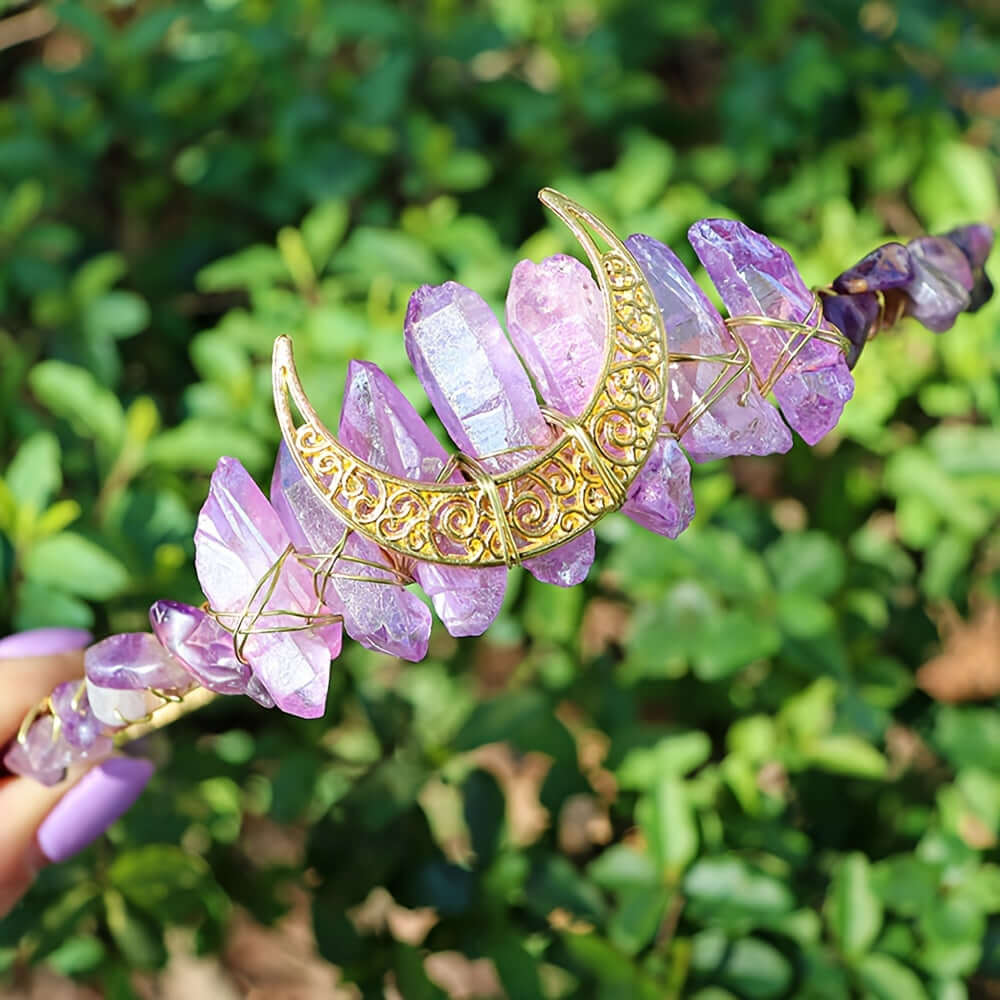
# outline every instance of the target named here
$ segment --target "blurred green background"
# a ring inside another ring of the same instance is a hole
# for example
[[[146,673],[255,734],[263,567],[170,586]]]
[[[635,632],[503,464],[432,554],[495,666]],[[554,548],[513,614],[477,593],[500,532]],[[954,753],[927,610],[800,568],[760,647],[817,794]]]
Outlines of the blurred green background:
[[[167,996],[179,965],[217,978],[190,996],[243,996],[444,997],[957,1000],[1000,996],[1000,378],[1000,308],[996,301],[939,337],[909,323],[869,345],[857,370],[857,392],[837,430],[816,449],[695,468],[696,523],[676,542],[652,538],[620,516],[601,522],[597,563],[586,586],[563,592],[514,572],[503,616],[481,641],[455,641],[437,628],[425,663],[401,664],[351,645],[335,665],[326,719],[305,723],[228,698],[177,724],[148,748],[162,766],[139,806],[81,858],[50,870],[0,929],[0,964],[10,996],[67,975],[106,998]],[[200,600],[192,567],[192,527],[217,456],[234,454],[264,483],[277,445],[267,365],[274,336],[290,331],[312,401],[333,422],[348,358],[376,360],[423,410],[427,405],[402,353],[402,312],[415,285],[456,277],[501,307],[513,263],[571,247],[534,198],[545,184],[577,197],[624,234],[642,230],[670,243],[693,266],[684,230],[702,215],[738,216],[790,248],[809,283],[824,283],[882,240],[977,221],[999,224],[1000,8],[990,0],[762,0],[744,5],[723,0],[441,0],[401,3],[300,0],[0,3],[0,630],[75,624],[103,633],[142,629],[152,599]]]

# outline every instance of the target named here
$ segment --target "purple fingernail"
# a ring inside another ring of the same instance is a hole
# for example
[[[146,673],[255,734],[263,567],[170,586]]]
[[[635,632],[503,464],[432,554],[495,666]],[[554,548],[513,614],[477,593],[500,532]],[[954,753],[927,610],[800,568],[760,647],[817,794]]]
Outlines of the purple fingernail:
[[[113,757],[94,768],[69,790],[50,812],[38,829],[37,842],[46,857],[53,862],[65,861],[88,845],[129,809],[139,796],[152,775],[154,768],[152,762],[141,758]]]
[[[92,642],[92,634],[86,630],[75,628],[48,627],[34,629],[12,634],[0,640],[0,659],[7,659],[37,656],[45,656],[81,650]]]

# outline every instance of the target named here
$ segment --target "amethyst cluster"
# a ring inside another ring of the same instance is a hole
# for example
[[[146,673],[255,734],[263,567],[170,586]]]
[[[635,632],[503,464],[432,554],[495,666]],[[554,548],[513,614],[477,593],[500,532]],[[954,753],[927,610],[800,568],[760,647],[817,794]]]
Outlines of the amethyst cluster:
[[[5,759],[9,769],[52,782],[75,760],[108,754],[113,733],[199,685],[219,694],[246,694],[262,705],[309,718],[324,712],[331,660],[340,654],[343,633],[368,648],[416,662],[425,656],[433,617],[410,584],[418,584],[451,635],[480,635],[499,613],[507,582],[506,567],[478,569],[407,562],[350,531],[314,493],[283,445],[277,457],[268,499],[236,459],[219,460],[195,532],[196,568],[207,602],[203,609],[165,600],[150,609],[151,632],[112,636],[86,650],[86,685],[62,685]],[[689,240],[733,318],[726,323],[671,249],[647,235],[632,236],[626,244],[648,279],[667,330],[673,361],[662,433],[650,458],[628,492],[622,513],[655,532],[673,539],[688,526],[694,514],[689,462],[788,451],[793,429],[812,445],[834,427],[854,388],[850,368],[882,316],[910,315],[934,330],[946,330],[961,310],[978,308],[992,291],[983,268],[993,237],[987,226],[969,226],[942,236],[884,245],[838,277],[823,299],[822,313],[787,253],[740,222],[708,218],[691,226]],[[600,291],[586,266],[559,254],[537,264],[523,260],[514,270],[506,302],[506,333],[483,298],[455,282],[419,288],[411,298],[405,321],[405,349],[431,403],[455,446],[494,475],[522,463],[559,434],[538,401],[571,420],[583,412],[600,376],[607,333]],[[395,475],[433,482],[447,471],[449,454],[394,383],[373,363],[350,364],[339,428],[340,440],[366,462]],[[569,587],[585,579],[594,557],[594,533],[587,533],[543,556],[526,561],[525,569],[540,580]],[[852,345],[847,357],[837,341],[841,332]]]
[[[904,316],[910,316],[938,334],[951,328],[960,312],[977,310],[992,297],[993,286],[984,268],[993,244],[993,231],[981,223],[954,229],[942,236],[922,236],[904,244],[890,242],[873,251],[834,280],[831,293],[823,296],[823,315],[844,333],[851,345],[847,358],[849,366],[853,368],[867,340],[876,333],[881,323],[887,325]]]

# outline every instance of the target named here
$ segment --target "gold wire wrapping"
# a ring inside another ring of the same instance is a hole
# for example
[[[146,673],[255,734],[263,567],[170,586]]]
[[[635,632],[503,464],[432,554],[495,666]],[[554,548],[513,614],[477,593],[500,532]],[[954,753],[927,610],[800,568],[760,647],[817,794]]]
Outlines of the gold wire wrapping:
[[[542,453],[509,471],[492,476],[467,464],[465,481],[432,483],[390,475],[353,455],[327,430],[312,407],[296,374],[290,338],[276,339],[272,369],[275,408],[284,441],[307,483],[336,516],[380,547],[406,559],[458,566],[506,566],[548,552],[583,534],[602,516],[620,507],[625,493],[641,470],[657,440],[666,405],[669,359],[666,331],[646,277],[622,241],[601,220],[558,192],[545,188],[539,196],[567,225],[587,255],[600,285],[609,333],[600,378],[589,402],[571,429],[562,432]],[[600,252],[597,237],[609,248]]]

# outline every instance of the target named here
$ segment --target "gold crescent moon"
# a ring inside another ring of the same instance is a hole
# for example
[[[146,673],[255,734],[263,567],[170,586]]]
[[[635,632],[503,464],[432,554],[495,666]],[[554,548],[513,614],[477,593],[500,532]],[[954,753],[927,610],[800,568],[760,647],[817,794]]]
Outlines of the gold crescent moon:
[[[608,335],[601,378],[582,416],[573,420],[549,413],[550,420],[563,431],[542,455],[494,478],[472,459],[458,459],[468,478],[462,482],[423,482],[396,477],[362,461],[342,445],[322,423],[307,398],[296,372],[290,337],[282,336],[275,341],[272,367],[274,403],[283,438],[303,476],[339,519],[383,548],[404,557],[441,564],[482,567],[515,564],[548,551],[582,534],[604,515],[619,508],[655,444],[664,414],[670,358],[665,328],[647,280],[625,245],[603,222],[563,194],[547,187],[538,194],[541,201],[563,220],[583,248],[598,278],[606,311]],[[602,254],[588,228],[609,247]],[[296,424],[290,403],[294,404],[303,422]]]

